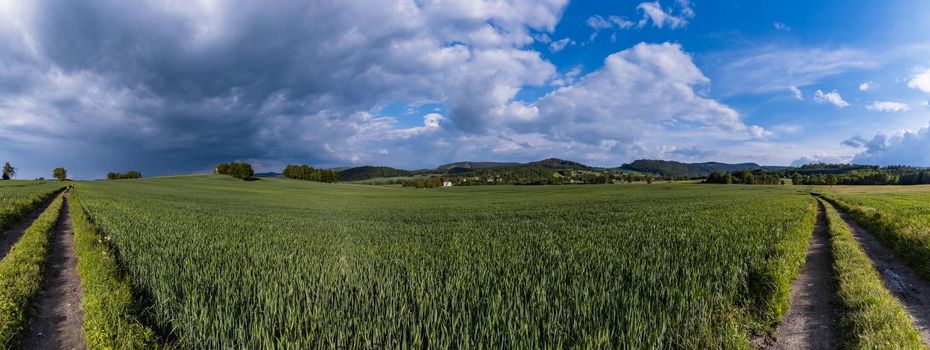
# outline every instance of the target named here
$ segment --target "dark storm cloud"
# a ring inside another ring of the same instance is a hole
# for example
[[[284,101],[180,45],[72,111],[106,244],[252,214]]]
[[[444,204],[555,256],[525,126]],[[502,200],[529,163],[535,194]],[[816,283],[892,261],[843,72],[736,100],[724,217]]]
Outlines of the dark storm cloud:
[[[0,14],[0,97],[0,154],[11,160],[46,167],[56,164],[68,165],[78,177],[99,177],[109,170],[137,169],[148,175],[207,171],[217,162],[239,159],[253,161],[262,170],[274,170],[290,161],[320,165],[381,164],[418,168],[456,160],[525,160],[556,155],[606,164],[618,163],[645,133],[690,125],[740,138],[765,133],[761,128],[744,125],[738,113],[716,101],[696,95],[691,87],[708,83],[688,54],[675,44],[641,44],[610,56],[603,67],[584,77],[564,77],[532,47],[534,34],[554,31],[567,0],[441,1],[380,0],[376,1],[184,1],[50,0],[26,2]],[[423,119],[422,124],[398,123],[400,117],[375,115],[384,106],[398,103],[414,106],[436,104],[445,113],[406,117]],[[537,101],[516,101],[516,95],[523,87],[555,84],[561,87]]]
[[[81,137],[94,139],[97,146],[117,148],[146,155],[184,152],[185,164],[198,164],[231,158],[258,159],[272,157],[334,163],[351,159],[342,143],[365,126],[351,125],[350,115],[400,101],[419,103],[448,101],[453,106],[448,122],[470,132],[480,132],[487,110],[508,99],[526,82],[541,84],[547,69],[533,69],[534,80],[525,65],[553,69],[536,54],[523,55],[531,30],[552,30],[565,5],[564,1],[540,2],[516,1],[504,9],[489,3],[466,1],[437,4],[402,1],[351,2],[337,1],[271,1],[267,2],[101,1],[38,1],[20,9],[24,22],[4,38],[12,42],[0,56],[16,66],[0,73],[0,91],[20,94],[4,107],[24,118],[33,113],[53,122],[68,121],[83,130]],[[81,91],[73,85],[95,90],[95,97],[111,100],[100,103],[74,96]],[[509,95],[493,96],[502,86],[514,91]],[[453,95],[448,85],[460,88]],[[484,71],[467,67],[480,64]],[[472,89],[472,81],[483,83]]]

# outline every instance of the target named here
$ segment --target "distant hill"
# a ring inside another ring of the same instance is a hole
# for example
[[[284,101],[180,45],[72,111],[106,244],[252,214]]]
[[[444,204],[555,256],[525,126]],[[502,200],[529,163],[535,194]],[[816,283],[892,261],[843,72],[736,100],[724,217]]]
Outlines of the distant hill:
[[[655,160],[640,159],[628,164],[623,164],[620,169],[631,171],[656,174],[662,176],[685,177],[701,177],[706,176],[714,172],[731,172],[745,170],[760,170],[758,169],[773,171],[783,170],[787,167],[770,167],[764,166],[754,163],[745,163],[731,164],[715,162],[693,163],[684,163],[675,161]]]
[[[524,165],[531,166],[535,166],[553,169],[574,170],[589,170],[593,168],[577,162],[555,158],[550,158],[544,160],[533,162],[527,163]]]
[[[550,169],[543,172],[550,173],[554,170],[589,170],[594,168],[577,162],[555,158],[550,158],[544,160],[526,163],[506,162],[480,162],[466,161],[444,164],[435,169],[415,170],[406,170],[383,166],[364,166],[344,169],[339,171],[341,181],[358,181],[378,178],[399,177],[432,174],[449,175],[468,174],[481,171],[498,170],[508,173],[520,173],[525,172],[538,173],[544,169]]]
[[[360,167],[349,168],[339,172],[341,182],[342,181],[354,181],[365,180],[375,178],[409,176],[413,175],[416,172],[384,166],[362,166]]]
[[[503,176],[518,174],[525,177],[541,176],[545,174],[550,175],[555,172],[608,173],[646,173],[665,177],[688,178],[704,177],[716,171],[731,172],[747,169],[754,170],[779,171],[792,168],[786,167],[764,166],[754,163],[729,164],[716,162],[694,163],[685,163],[672,161],[640,159],[628,164],[624,164],[620,167],[608,169],[593,167],[574,161],[555,158],[524,163],[508,162],[480,162],[466,161],[444,164],[435,169],[421,170],[406,170],[383,166],[364,166],[345,169],[340,171],[340,177],[342,181],[358,181],[378,178],[401,177],[419,175],[469,176],[480,173],[486,175],[490,172]]]
[[[464,161],[460,162],[445,164],[438,167],[437,170],[442,171],[454,171],[454,169],[476,170],[480,169],[497,168],[515,166],[521,165],[520,163],[510,162],[479,162]],[[456,171],[461,173],[461,170]]]

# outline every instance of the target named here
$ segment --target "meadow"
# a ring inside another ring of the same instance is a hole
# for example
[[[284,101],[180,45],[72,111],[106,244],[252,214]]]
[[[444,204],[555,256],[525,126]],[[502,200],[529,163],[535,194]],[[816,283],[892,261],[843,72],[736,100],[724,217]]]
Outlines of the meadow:
[[[220,176],[186,176],[135,180],[82,182],[77,190],[88,218],[118,253],[123,270],[148,303],[146,316],[164,341],[183,348],[479,347],[484,348],[749,348],[751,337],[771,331],[787,307],[789,285],[801,266],[815,218],[815,199],[796,187],[665,184],[461,187],[419,190],[406,188],[322,183],[269,178],[248,182]]]

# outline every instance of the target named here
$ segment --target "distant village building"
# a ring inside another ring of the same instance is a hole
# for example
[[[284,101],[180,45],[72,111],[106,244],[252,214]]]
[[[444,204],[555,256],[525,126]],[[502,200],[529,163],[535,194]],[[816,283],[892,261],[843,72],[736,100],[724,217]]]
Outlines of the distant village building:
[[[453,185],[451,181],[444,181],[442,184],[443,187],[452,187]]]

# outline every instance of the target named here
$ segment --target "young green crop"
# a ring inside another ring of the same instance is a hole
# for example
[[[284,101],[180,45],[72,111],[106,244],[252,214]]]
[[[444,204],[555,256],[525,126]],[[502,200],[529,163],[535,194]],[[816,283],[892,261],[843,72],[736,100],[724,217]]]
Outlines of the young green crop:
[[[926,278],[930,278],[930,244],[930,192],[925,191],[928,186],[896,186],[892,188],[876,186],[878,188],[867,191],[843,193],[845,192],[826,193],[826,198],[850,214],[852,218],[865,227],[906,262],[913,267]]]
[[[247,182],[216,176],[189,176],[120,182],[81,183],[81,199],[93,220],[111,239],[135,284],[148,294],[159,330],[173,330],[172,338],[183,348],[452,348],[578,348],[748,348],[751,334],[769,331],[786,309],[789,285],[801,266],[815,218],[811,197],[784,187],[747,187],[704,185],[617,185],[574,187],[532,187],[502,186],[422,190],[271,179]]]
[[[62,204],[62,197],[58,196],[52,203],[32,224],[26,231],[20,239],[0,262],[0,348],[13,348],[26,325],[26,317],[31,301],[40,289],[51,235],[55,229]]]
[[[34,181],[0,181],[0,231],[1,231],[13,225],[34,210],[42,203],[49,199],[57,191],[65,186],[59,183],[50,183]]]

